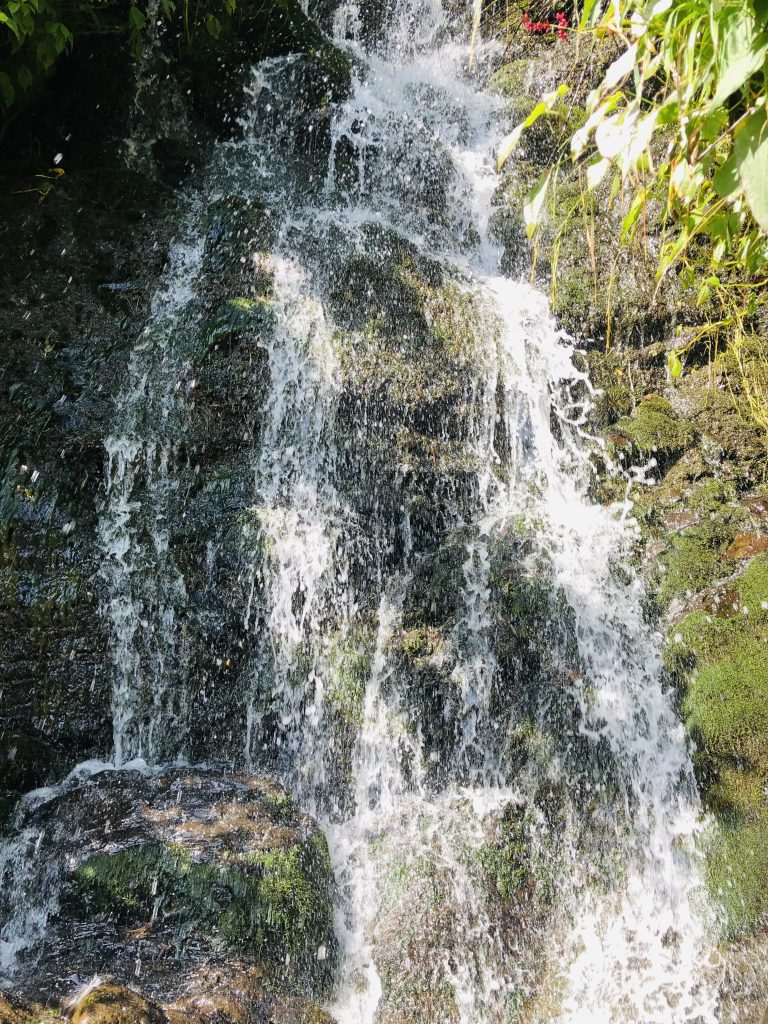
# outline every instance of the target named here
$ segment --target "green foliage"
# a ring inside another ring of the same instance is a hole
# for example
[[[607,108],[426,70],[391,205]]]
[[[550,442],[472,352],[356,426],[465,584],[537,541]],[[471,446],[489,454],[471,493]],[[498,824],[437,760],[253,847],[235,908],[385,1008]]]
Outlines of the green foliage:
[[[557,178],[557,166],[568,159],[575,164],[583,185],[582,207],[589,208],[589,196],[607,179],[611,182],[609,203],[622,203],[621,243],[626,249],[637,237],[646,244],[650,209],[661,211],[659,244],[654,243],[658,283],[674,269],[683,288],[694,290],[702,321],[683,333],[667,364],[673,381],[684,373],[685,356],[704,340],[712,349],[743,345],[758,335],[768,293],[768,116],[765,87],[768,70],[768,7],[758,0],[648,0],[636,4],[620,0],[585,0],[582,5],[578,40],[592,38],[595,47],[621,47],[586,100],[584,123],[566,136],[553,160],[554,170],[544,174],[529,192],[524,212],[529,235],[536,235],[547,213],[543,194]],[[526,128],[542,116],[565,116],[565,85],[545,95],[500,147],[499,164],[503,163]],[[768,429],[768,394],[755,388],[751,366],[738,366],[737,376],[755,421]]]
[[[120,0],[3,0],[0,7],[0,114],[6,115],[38,90],[60,57],[70,51],[81,36],[122,34],[127,37],[133,56],[140,55],[150,23],[151,14],[148,0],[126,4]],[[158,14],[167,21],[178,19],[183,27],[182,44],[189,47],[200,32],[216,39],[236,14],[236,0],[202,0],[194,5],[185,0],[177,12],[175,0],[160,0]]]

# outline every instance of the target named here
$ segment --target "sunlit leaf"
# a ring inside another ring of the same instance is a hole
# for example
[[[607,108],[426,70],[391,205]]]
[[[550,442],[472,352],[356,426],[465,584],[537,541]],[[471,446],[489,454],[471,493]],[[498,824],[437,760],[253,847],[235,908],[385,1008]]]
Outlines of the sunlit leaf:
[[[673,350],[667,353],[667,362],[671,378],[675,380],[679,378],[682,374],[683,366],[678,354],[676,351]]]
[[[746,8],[733,14],[726,22],[718,47],[716,62],[717,76],[717,87],[708,109],[713,109],[721,105],[734,92],[741,88],[752,75],[761,69],[768,55],[768,36],[764,33],[756,34],[754,18]]]
[[[543,95],[526,119],[514,128],[501,142],[497,156],[497,169],[499,172],[518,144],[525,129],[532,126],[541,116],[552,111],[556,104],[569,90],[568,85],[562,84],[555,90]]]
[[[527,234],[530,239],[540,224],[547,192],[554,172],[550,169],[542,174],[527,195],[524,202],[523,213]]]
[[[603,78],[602,84],[602,89],[606,91],[613,88],[630,74],[634,68],[637,55],[637,44],[633,44],[618,58],[608,68]]]
[[[587,188],[592,191],[600,184],[611,165],[611,161],[604,157],[588,166],[586,173]]]
[[[764,232],[768,232],[768,117],[763,107],[752,113],[734,139],[734,152],[738,165],[739,178],[752,214]]]
[[[739,186],[740,182],[736,157],[732,154],[729,158],[717,171],[713,177],[713,186],[718,195],[723,198],[730,196]]]

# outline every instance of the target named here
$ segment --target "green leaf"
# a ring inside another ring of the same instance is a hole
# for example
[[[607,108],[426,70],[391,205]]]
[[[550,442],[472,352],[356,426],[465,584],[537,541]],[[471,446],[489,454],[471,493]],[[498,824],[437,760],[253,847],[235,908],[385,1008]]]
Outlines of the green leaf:
[[[713,177],[713,186],[716,193],[722,198],[728,198],[740,185],[737,161],[735,155],[731,154],[724,164],[719,168]]]
[[[622,221],[621,232],[621,240],[625,243],[634,236],[637,223],[641,214],[647,205],[647,189],[641,188],[635,196],[630,207],[629,211]]]
[[[129,24],[132,30],[136,31],[140,31],[146,22],[146,16],[136,5],[132,5],[129,11]]]
[[[540,224],[547,192],[554,171],[550,168],[541,175],[536,183],[525,198],[523,212],[527,236],[531,238]]]
[[[676,351],[673,350],[667,353],[667,362],[670,374],[673,380],[677,379],[682,375],[683,366],[678,354]]]
[[[31,71],[25,66],[21,66],[17,73],[17,79],[20,87],[24,92],[28,91],[34,80]]]
[[[588,26],[596,4],[596,0],[584,0],[581,19],[580,22],[580,28],[583,29]]]
[[[15,97],[15,90],[9,76],[6,72],[0,72],[0,92],[5,107],[8,108],[13,104]]]
[[[9,29],[13,32],[16,37],[17,41],[21,41],[21,31],[15,21],[2,11],[0,11],[0,22],[8,25]]]
[[[762,68],[768,54],[768,36],[764,33],[757,33],[754,19],[748,10],[737,11],[727,20],[719,43],[716,62],[717,76],[717,86],[709,107],[710,111],[724,103],[729,96],[742,87],[753,74]]]
[[[752,0],[752,5],[754,9],[758,23],[761,25],[765,25],[768,20],[768,0]]]
[[[569,85],[562,84],[554,91],[543,95],[539,101],[523,122],[517,125],[500,143],[497,159],[497,171],[500,171],[518,144],[525,129],[533,125],[541,116],[550,112],[556,104],[569,90]]]
[[[764,106],[750,116],[736,135],[734,141],[734,154],[738,163],[738,173],[750,209],[756,221],[764,232],[768,232],[768,117]]]

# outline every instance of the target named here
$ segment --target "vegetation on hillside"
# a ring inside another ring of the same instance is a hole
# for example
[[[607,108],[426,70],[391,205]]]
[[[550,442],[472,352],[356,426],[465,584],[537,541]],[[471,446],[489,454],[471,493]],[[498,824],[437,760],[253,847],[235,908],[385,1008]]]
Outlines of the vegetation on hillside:
[[[622,204],[621,245],[646,240],[654,225],[660,241],[655,250],[657,289],[669,274],[695,296],[691,305],[698,310],[667,355],[672,379],[680,377],[687,356],[705,344],[712,353],[727,346],[739,371],[746,404],[755,420],[768,430],[768,391],[752,367],[766,358],[765,332],[768,273],[768,113],[764,86],[768,69],[768,2],[764,0],[648,0],[640,2],[585,0],[577,9],[567,4],[570,30],[576,37],[575,63],[607,50],[613,57],[579,109],[568,80],[546,93],[499,147],[499,166],[503,166],[527,130],[543,117],[556,117],[565,128],[558,133],[559,150],[525,197],[524,214],[529,237],[537,238],[562,166],[577,165],[581,187],[577,205],[585,216],[571,218],[570,231],[594,215],[594,195],[608,181],[608,204]],[[543,4],[533,24],[527,10],[516,14],[521,31],[548,24],[562,36],[564,17],[557,19],[557,5]]]

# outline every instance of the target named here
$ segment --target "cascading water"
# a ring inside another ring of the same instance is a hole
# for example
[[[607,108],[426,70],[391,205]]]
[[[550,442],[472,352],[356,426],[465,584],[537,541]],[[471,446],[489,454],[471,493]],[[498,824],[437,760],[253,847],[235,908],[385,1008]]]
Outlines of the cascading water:
[[[540,294],[499,274],[501,252],[493,237],[494,142],[502,134],[503,106],[468,72],[468,41],[436,1],[397,0],[373,43],[362,41],[364,12],[348,3],[335,12],[336,42],[353,53],[358,68],[350,97],[330,112],[329,163],[319,168],[303,150],[299,58],[267,61],[255,70],[244,141],[220,147],[207,172],[211,192],[266,209],[273,223],[269,246],[243,235],[239,283],[268,278],[263,294],[236,301],[246,316],[266,310],[254,342],[266,382],[256,439],[245,434],[247,475],[229,594],[241,628],[233,755],[254,770],[274,770],[326,830],[338,885],[337,928],[342,957],[330,1010],[340,1024],[383,1024],[401,1019],[469,1024],[515,1020],[665,1022],[716,1021],[716,988],[706,917],[695,912],[700,886],[694,847],[700,811],[683,732],[663,683],[658,638],[643,619],[641,587],[624,568],[633,535],[627,507],[604,508],[589,502],[590,446],[583,436],[589,386]],[[196,329],[210,231],[195,203],[190,237],[176,244],[145,333],[134,348],[107,446],[108,482],[101,531],[114,674],[114,761],[182,757],[186,752],[185,695],[195,690],[177,606],[191,603],[168,532],[180,513],[177,437],[195,414],[182,399],[194,382],[181,340]],[[511,868],[518,886],[533,858],[549,872],[547,898],[529,893],[512,916],[486,891],[493,832],[506,829],[529,844]],[[496,590],[505,581],[535,602],[534,636],[500,646]],[[424,574],[439,572],[443,555],[459,572],[423,598]],[[209,537],[209,573],[225,540]],[[616,870],[596,884],[595,872],[610,862]]]
[[[175,603],[184,592],[184,580],[176,568],[168,541],[174,496],[179,487],[171,471],[175,441],[183,427],[182,393],[191,386],[185,368],[179,366],[173,352],[174,333],[183,329],[183,315],[193,297],[203,251],[200,239],[174,245],[164,283],[153,298],[151,322],[133,349],[128,369],[128,384],[117,400],[115,433],[104,441],[107,454],[107,502],[100,528],[100,538],[105,558],[101,568],[108,596],[105,611],[112,630],[112,656],[115,668],[112,712],[115,763],[119,765],[136,756],[157,757],[158,729],[163,720],[162,701],[169,696],[168,677],[181,666],[172,663],[180,653],[174,610]],[[149,534],[150,544],[141,542],[142,529]],[[159,574],[153,570],[158,561],[164,568]]]

